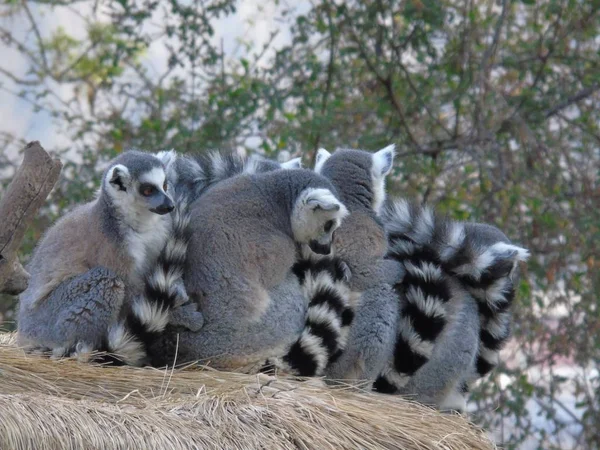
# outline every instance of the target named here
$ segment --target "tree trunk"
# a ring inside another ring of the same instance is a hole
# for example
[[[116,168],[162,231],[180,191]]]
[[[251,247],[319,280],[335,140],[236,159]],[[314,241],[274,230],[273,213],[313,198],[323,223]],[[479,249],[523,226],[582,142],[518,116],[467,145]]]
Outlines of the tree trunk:
[[[63,165],[58,158],[52,158],[41,146],[38,141],[28,143],[24,151],[24,159],[0,201],[0,293],[6,293],[16,295],[25,290],[28,283],[29,275],[18,260],[17,251],[29,224],[45,201],[58,179]]]

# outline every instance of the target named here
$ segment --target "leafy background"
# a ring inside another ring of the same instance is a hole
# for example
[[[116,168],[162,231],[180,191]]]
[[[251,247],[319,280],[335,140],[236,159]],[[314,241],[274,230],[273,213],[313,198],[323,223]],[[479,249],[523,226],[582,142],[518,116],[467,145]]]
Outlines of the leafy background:
[[[222,148],[261,152],[272,157],[301,155],[308,166],[317,148],[353,147],[375,150],[395,142],[399,154],[389,192],[429,202],[459,219],[492,222],[513,239],[532,251],[533,257],[525,269],[514,311],[514,334],[499,370],[481,384],[471,400],[474,420],[487,427],[498,443],[508,448],[600,448],[600,315],[598,308],[600,289],[600,4],[598,0],[348,0],[186,0],[7,0],[0,7],[0,112],[0,185],[5,188],[21,158],[20,150],[27,141],[39,139],[47,149],[59,153],[66,165],[56,190],[28,233],[21,255],[24,262],[46,227],[67,209],[92,197],[103,162],[132,146],[155,151],[171,147],[183,152]],[[0,325],[9,329],[14,326],[14,298],[0,296]]]

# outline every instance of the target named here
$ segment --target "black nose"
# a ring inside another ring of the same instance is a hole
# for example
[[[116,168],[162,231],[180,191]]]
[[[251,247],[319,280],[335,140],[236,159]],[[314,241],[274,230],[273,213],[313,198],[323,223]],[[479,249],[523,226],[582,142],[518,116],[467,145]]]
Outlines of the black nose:
[[[173,202],[168,196],[164,196],[162,203],[155,207],[149,210],[152,212],[160,215],[164,215],[169,213],[173,211],[174,207],[174,203]]]
[[[161,215],[167,214],[173,211],[174,207],[172,204],[168,205],[163,204],[152,210],[154,213]]]
[[[314,252],[321,255],[326,255],[330,254],[331,250],[331,244],[320,244],[318,241],[314,240],[309,242],[309,248]]]

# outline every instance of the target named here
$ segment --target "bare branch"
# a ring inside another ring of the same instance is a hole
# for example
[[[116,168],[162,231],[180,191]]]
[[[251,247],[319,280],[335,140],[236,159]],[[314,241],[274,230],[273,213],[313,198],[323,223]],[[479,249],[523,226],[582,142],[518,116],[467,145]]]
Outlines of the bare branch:
[[[32,14],[27,3],[27,0],[23,0],[22,3],[24,9],[28,17],[37,40],[40,53],[43,61],[43,65],[46,71],[48,71],[49,67],[43,43],[43,40],[35,19]]]
[[[563,102],[557,105],[546,112],[543,116],[547,119],[559,113],[563,110],[576,103],[592,95],[597,91],[600,90],[600,83],[597,83],[589,87],[583,89],[574,95],[568,98]]]

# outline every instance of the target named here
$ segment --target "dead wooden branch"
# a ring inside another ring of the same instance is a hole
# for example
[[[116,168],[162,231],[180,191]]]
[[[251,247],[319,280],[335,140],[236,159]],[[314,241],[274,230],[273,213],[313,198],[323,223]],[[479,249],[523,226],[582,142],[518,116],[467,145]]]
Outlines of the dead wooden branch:
[[[29,224],[45,201],[59,177],[63,164],[56,158],[52,158],[41,146],[38,141],[28,143],[24,151],[24,159],[0,201],[0,293],[6,293],[16,295],[26,289],[29,275],[22,266],[18,259],[17,252],[26,230]]]

